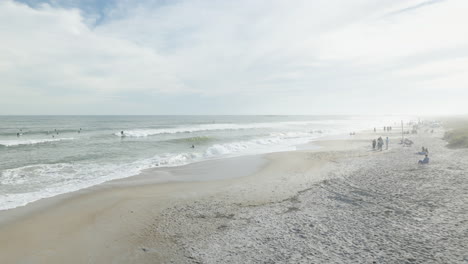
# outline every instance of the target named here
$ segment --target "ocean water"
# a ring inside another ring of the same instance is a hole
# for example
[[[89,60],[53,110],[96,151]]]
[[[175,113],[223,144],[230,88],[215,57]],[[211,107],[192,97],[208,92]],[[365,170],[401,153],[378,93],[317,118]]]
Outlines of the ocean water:
[[[331,135],[346,135],[350,132],[386,125],[399,119],[399,117],[317,116],[0,116],[0,210],[21,206],[39,199],[77,190],[115,179],[136,175],[145,169],[168,166],[179,166],[199,161],[237,156],[290,150],[294,150],[296,146]]]

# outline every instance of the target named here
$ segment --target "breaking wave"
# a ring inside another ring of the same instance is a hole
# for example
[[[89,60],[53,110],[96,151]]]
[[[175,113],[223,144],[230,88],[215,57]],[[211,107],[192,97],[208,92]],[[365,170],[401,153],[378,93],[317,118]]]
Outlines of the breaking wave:
[[[315,123],[318,121],[310,121],[306,122],[287,122],[265,123],[239,124],[204,124],[192,126],[185,126],[170,128],[144,129],[136,129],[124,131],[124,136],[131,137],[144,137],[162,134],[166,134],[189,133],[207,131],[232,130],[260,129],[271,128],[285,128],[298,126],[302,126]],[[120,131],[113,134],[117,136],[122,136]]]
[[[4,140],[0,141],[0,144],[1,146],[10,147],[14,146],[27,145],[42,144],[47,143],[60,141],[67,140],[73,140],[74,138],[56,138],[52,139],[28,139],[8,140]]]

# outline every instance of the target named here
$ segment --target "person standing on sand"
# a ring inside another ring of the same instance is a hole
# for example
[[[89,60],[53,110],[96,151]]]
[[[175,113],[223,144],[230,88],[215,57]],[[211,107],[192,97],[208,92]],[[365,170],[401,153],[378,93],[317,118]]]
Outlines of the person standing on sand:
[[[374,128],[374,134],[376,132],[376,128]]]
[[[376,146],[376,141],[375,138],[372,142],[372,145],[374,151]]]
[[[378,150],[382,151],[383,145],[383,140],[380,136],[377,141],[378,141],[377,144],[378,146]]]
[[[390,138],[386,137],[386,150],[388,150],[389,139]]]

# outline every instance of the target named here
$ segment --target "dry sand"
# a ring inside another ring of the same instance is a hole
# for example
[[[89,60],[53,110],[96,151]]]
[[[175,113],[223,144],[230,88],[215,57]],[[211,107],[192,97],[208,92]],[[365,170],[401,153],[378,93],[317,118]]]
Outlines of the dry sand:
[[[359,134],[352,140],[332,140],[321,142],[323,148],[270,154],[257,157],[212,161],[174,169],[161,169],[149,171],[137,177],[112,182],[75,193],[42,200],[24,207],[0,213],[0,263],[435,263],[466,263],[468,259],[468,183],[466,172],[468,168],[468,150],[447,150],[439,132],[435,134],[422,134],[410,137],[416,144],[412,147],[403,147],[397,144],[398,133],[391,135],[390,150],[379,152],[370,150],[370,140],[375,134]],[[431,153],[431,164],[424,166],[416,165],[421,156],[413,154],[422,146],[428,147]],[[158,183],[161,179],[185,180],[205,174],[206,182],[180,182]],[[228,175],[219,180],[211,180],[220,175]]]

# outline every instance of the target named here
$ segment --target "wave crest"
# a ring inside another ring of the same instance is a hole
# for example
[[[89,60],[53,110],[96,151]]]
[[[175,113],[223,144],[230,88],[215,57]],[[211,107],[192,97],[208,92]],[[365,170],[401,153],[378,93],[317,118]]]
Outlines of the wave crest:
[[[124,131],[124,136],[133,137],[144,137],[162,134],[167,134],[188,133],[208,131],[231,130],[261,129],[270,128],[276,128],[296,126],[302,126],[312,124],[316,122],[308,121],[306,122],[288,122],[266,123],[256,123],[248,124],[250,123],[240,124],[206,124],[190,126],[184,126],[171,128],[149,129],[136,129]],[[117,136],[122,136],[120,131],[113,134]]]
[[[4,140],[0,141],[0,145],[3,146],[8,147],[24,145],[44,144],[45,143],[61,141],[66,140],[73,140],[74,138],[55,138],[53,139],[30,139],[8,140]]]

